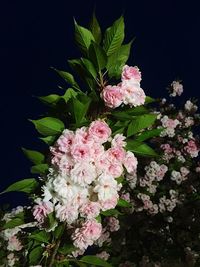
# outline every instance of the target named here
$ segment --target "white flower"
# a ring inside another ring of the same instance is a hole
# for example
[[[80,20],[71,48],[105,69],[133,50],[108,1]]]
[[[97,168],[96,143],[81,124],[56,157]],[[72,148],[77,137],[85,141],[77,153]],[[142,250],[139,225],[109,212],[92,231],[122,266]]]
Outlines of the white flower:
[[[57,204],[55,208],[56,216],[61,222],[67,221],[66,222],[69,224],[73,223],[78,217],[78,207],[73,205],[70,203],[69,203],[65,205]]]
[[[101,174],[98,179],[97,184],[94,189],[94,192],[98,193],[98,197],[100,201],[104,201],[110,199],[114,196],[118,194],[117,191],[119,190],[119,186],[117,183],[117,182],[111,175]]]

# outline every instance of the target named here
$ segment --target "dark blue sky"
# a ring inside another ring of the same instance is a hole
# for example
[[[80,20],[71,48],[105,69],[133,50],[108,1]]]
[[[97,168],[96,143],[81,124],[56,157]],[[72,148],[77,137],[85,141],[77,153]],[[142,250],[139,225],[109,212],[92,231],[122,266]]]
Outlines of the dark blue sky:
[[[108,26],[124,12],[128,42],[134,35],[136,39],[133,48],[129,65],[139,65],[143,75],[142,86],[149,95],[156,97],[166,95],[165,88],[174,78],[182,78],[185,89],[185,97],[200,97],[199,78],[200,46],[199,35],[200,21],[198,1],[142,0],[119,1],[109,0],[94,1],[90,0],[63,1],[27,0],[13,1],[5,0],[0,3],[0,40],[0,75],[1,97],[0,105],[1,123],[0,135],[1,139],[1,178],[0,189],[21,178],[31,178],[29,171],[30,164],[24,157],[21,151],[22,146],[31,149],[37,149],[41,147],[41,143],[36,138],[36,133],[27,118],[37,118],[45,109],[34,96],[45,95],[59,91],[57,87],[61,82],[57,76],[48,68],[52,66],[67,69],[67,59],[79,56],[73,42],[73,15],[81,25],[87,26],[95,5],[98,19],[104,30]],[[16,195],[11,194],[6,197],[11,199],[14,204]],[[5,197],[1,197],[0,201],[5,201]]]

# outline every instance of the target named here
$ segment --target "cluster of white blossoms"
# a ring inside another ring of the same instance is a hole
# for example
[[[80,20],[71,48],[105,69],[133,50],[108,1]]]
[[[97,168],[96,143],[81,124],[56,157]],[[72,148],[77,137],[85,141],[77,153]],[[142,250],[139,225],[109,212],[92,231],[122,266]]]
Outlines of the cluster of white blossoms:
[[[91,245],[101,236],[102,226],[95,218],[99,215],[101,211],[105,211],[114,208],[117,204],[119,197],[118,191],[123,187],[116,179],[121,176],[135,173],[137,166],[137,160],[133,153],[125,150],[126,143],[124,135],[118,134],[111,138],[111,130],[104,120],[95,120],[87,127],[78,128],[75,132],[67,129],[62,134],[51,149],[52,157],[52,166],[46,183],[43,187],[43,199],[37,199],[36,204],[33,209],[33,214],[36,220],[42,225],[46,216],[53,211],[58,221],[65,222],[73,227],[73,223],[76,223],[75,230],[72,236],[75,246],[84,251],[90,245]]]

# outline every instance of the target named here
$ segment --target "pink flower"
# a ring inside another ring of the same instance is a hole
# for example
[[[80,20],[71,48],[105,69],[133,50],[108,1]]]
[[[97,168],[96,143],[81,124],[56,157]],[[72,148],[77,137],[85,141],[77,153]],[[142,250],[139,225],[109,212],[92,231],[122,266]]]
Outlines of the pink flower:
[[[8,244],[7,249],[10,251],[20,251],[23,247],[21,243],[17,237],[16,235],[12,236],[8,239]]]
[[[73,169],[71,170],[70,175],[72,181],[79,184],[79,185],[84,186],[88,184],[90,184],[94,181],[97,176],[96,168],[95,167],[92,163],[86,162],[80,162],[75,164]]]
[[[170,96],[175,97],[176,95],[180,96],[183,92],[183,85],[178,81],[173,81],[171,85],[172,89],[172,94],[171,92]]]
[[[110,256],[110,254],[105,251],[101,251],[103,252],[96,254],[96,256],[106,261],[107,261]]]
[[[116,195],[111,198],[104,201],[100,201],[101,207],[102,210],[104,211],[115,208],[117,204],[118,200],[118,196]]]
[[[121,86],[123,97],[123,103],[126,105],[134,106],[134,107],[142,105],[145,103],[145,98],[146,98],[145,94],[143,90],[140,86],[140,84],[134,80],[124,80],[123,82],[122,80]]]
[[[123,172],[123,167],[121,163],[116,161],[117,162],[110,161],[107,167],[107,169],[105,169],[105,172],[109,175],[114,176],[112,177],[117,178],[121,176]]]
[[[126,151],[121,147],[113,147],[107,150],[108,156],[108,157],[110,160],[111,161],[123,162],[123,159],[124,161]]]
[[[58,145],[59,150],[65,153],[69,152],[71,146],[72,146],[74,138],[74,134],[73,131],[71,131],[67,129],[65,130],[64,130],[62,135],[59,137],[56,143],[57,147]]]
[[[124,147],[126,146],[126,142],[124,141],[126,138],[124,135],[120,134],[116,134],[112,140],[111,145],[112,143],[112,147]]]
[[[110,232],[114,232],[119,230],[120,229],[119,220],[117,218],[113,217],[108,217],[107,222],[107,226]]]
[[[74,144],[71,150],[71,154],[74,160],[79,161],[86,160],[90,158],[91,149],[88,145],[84,144]]]
[[[93,244],[101,235],[102,229],[102,225],[95,220],[87,220],[82,226],[81,228],[77,228],[74,233],[73,232],[72,238],[74,246],[75,246],[80,249],[83,250],[87,249],[87,247],[93,245]]]
[[[198,156],[199,150],[194,140],[190,140],[184,148],[191,157],[193,158]]]
[[[132,67],[132,66],[125,65],[122,70],[122,76],[121,74],[122,81],[124,80],[128,80],[133,79],[137,81],[138,82],[142,81],[141,80],[141,72],[140,72],[138,67],[136,66]]]
[[[126,154],[125,158],[123,163],[128,173],[134,173],[136,171],[138,162],[137,159],[132,152],[128,151]]]
[[[48,202],[40,201],[39,199],[37,206],[36,204],[33,208],[33,215],[36,220],[40,223],[43,223],[46,216],[53,211],[53,204],[51,202],[47,201]]]
[[[100,205],[98,202],[94,202],[90,201],[84,204],[83,205],[80,209],[80,212],[82,216],[87,218],[88,219],[92,219],[98,216],[99,215],[101,206]]]
[[[90,135],[96,142],[103,143],[107,142],[111,134],[111,130],[106,122],[100,120],[96,120],[91,123],[88,130]]]
[[[77,144],[91,144],[92,140],[92,139],[89,134],[88,131],[89,130],[85,127],[81,127],[81,128],[76,130],[75,134],[75,138],[74,142]]]
[[[70,203],[66,205],[63,205],[57,204],[55,208],[56,216],[61,222],[65,222],[65,221],[69,224],[73,223],[78,217],[78,211],[77,207],[74,206]]]
[[[104,86],[102,93],[101,92],[101,97],[102,97],[104,101],[106,106],[111,108],[115,108],[121,105],[122,103],[122,94],[120,86],[113,86],[109,85],[105,87]]]

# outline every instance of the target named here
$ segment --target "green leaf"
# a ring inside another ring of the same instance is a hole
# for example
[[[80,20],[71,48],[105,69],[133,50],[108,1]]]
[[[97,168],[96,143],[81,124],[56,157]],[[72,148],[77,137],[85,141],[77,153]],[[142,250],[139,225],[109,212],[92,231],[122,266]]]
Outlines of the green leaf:
[[[144,141],[153,137],[157,136],[161,135],[160,134],[163,130],[163,128],[158,128],[160,129],[155,129],[146,131],[140,134],[136,139],[136,141]]]
[[[81,58],[82,66],[84,66],[85,70],[86,73],[93,78],[96,79],[97,73],[95,68],[92,62],[89,60],[85,58]]]
[[[4,224],[3,229],[12,229],[13,228],[24,224],[24,219],[22,218],[16,218],[12,219],[6,223]]]
[[[157,115],[155,114],[143,114],[145,115],[138,116],[130,122],[130,123],[127,130],[127,137],[129,137],[135,134],[141,130],[150,126],[154,123],[157,117]]]
[[[65,101],[66,103],[70,100],[68,99],[75,98],[76,98],[77,94],[78,93],[71,88],[68,88],[65,93],[62,97]]]
[[[152,157],[152,156],[154,157],[159,155],[151,148],[151,147],[146,144],[142,144],[130,150],[131,151],[138,155],[143,156],[148,156]]]
[[[104,49],[106,52],[108,56],[109,56],[115,52],[119,49],[124,39],[124,19],[122,16],[117,20],[116,20],[112,26],[106,30],[105,36],[103,44]]]
[[[29,265],[34,265],[38,264],[38,263],[40,260],[41,259],[44,248],[40,246],[35,247],[31,252],[30,252],[28,256],[29,260]]]
[[[50,238],[51,236],[49,235],[51,234],[45,231],[40,231],[36,233],[32,233],[32,234],[28,236],[28,238],[39,241],[43,243],[49,243]]]
[[[9,192],[17,191],[18,192],[22,192],[30,194],[30,193],[34,192],[34,190],[38,187],[38,183],[35,178],[27,178],[29,179],[25,179],[14,183],[7,188],[7,189],[0,193],[1,194]]]
[[[51,95],[43,96],[39,97],[40,100],[44,103],[50,105],[55,105],[58,101],[60,98],[60,96],[56,94],[49,94]]]
[[[40,139],[44,142],[49,145],[52,145],[54,142],[56,138],[55,136],[49,136],[45,137],[41,137],[38,139]]]
[[[54,229],[57,225],[57,223],[54,212],[52,212],[48,214],[47,217],[47,231],[51,231],[51,229]]]
[[[105,67],[107,63],[107,56],[103,48],[99,45],[93,42],[92,42],[89,49],[89,56],[90,60],[94,63],[95,66],[98,70],[99,71],[105,68]]]
[[[120,78],[123,66],[124,66],[128,59],[130,54],[131,44],[132,46],[132,40],[130,43],[123,45],[114,53],[108,57],[107,69],[108,71],[108,76],[111,78],[115,77],[116,79]]]
[[[49,167],[48,164],[39,164],[31,167],[31,173],[34,174],[45,174],[47,171]]]
[[[83,54],[87,55],[88,50],[91,43],[91,41],[95,41],[93,36],[91,32],[87,29],[83,27],[78,25],[75,20],[75,41],[80,50]]]
[[[111,267],[113,266],[109,264],[109,263],[102,259],[96,256],[85,256],[81,258],[80,261],[91,265],[106,267]]]
[[[68,73],[70,72],[63,71],[53,68],[67,83],[78,89],[79,89],[79,87],[72,74]]]
[[[23,152],[28,159],[35,164],[43,163],[45,159],[45,156],[41,153],[37,151],[25,149],[26,148],[22,148]]]
[[[64,255],[67,255],[72,253],[74,251],[78,249],[73,245],[71,244],[65,244],[61,247],[60,247],[58,251],[60,251],[58,252]]]
[[[63,224],[59,225],[58,224],[58,228],[57,226],[55,230],[54,229],[54,234],[57,240],[58,239],[62,236],[62,235],[65,229],[65,225]]]
[[[39,133],[45,136],[54,135],[60,134],[64,129],[65,127],[63,122],[56,118],[50,117],[46,117],[38,120],[29,120],[32,122]]]
[[[145,100],[145,104],[149,104],[157,101],[157,100],[148,96],[146,96]]]
[[[111,210],[101,211],[101,214],[107,217],[108,216],[121,215],[123,214],[116,209],[109,209]]]
[[[77,99],[73,99],[73,107],[75,119],[76,123],[78,124],[82,122],[83,122],[85,116],[88,110],[89,106],[91,102],[91,99],[88,97],[85,98],[86,101],[84,103],[80,101]]]
[[[118,202],[118,204],[117,205],[121,207],[129,208],[133,206],[127,201],[123,199],[119,199]]]
[[[93,35],[96,42],[97,43],[99,44],[101,41],[102,36],[101,31],[101,29],[95,14],[94,12],[90,22],[89,28]]]

